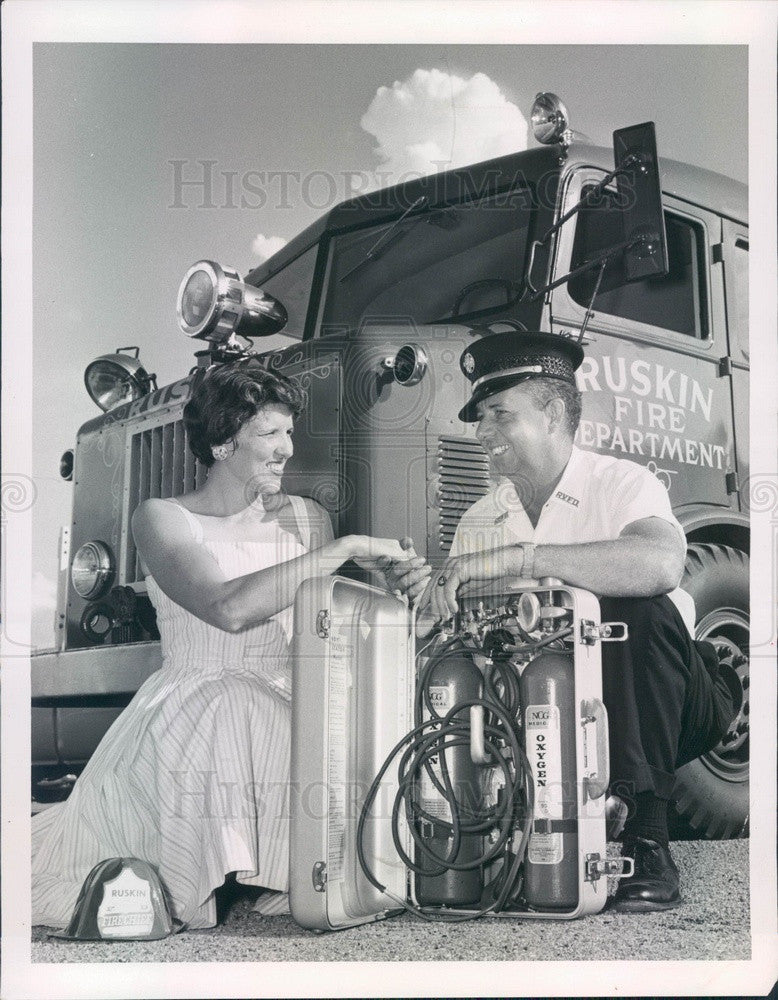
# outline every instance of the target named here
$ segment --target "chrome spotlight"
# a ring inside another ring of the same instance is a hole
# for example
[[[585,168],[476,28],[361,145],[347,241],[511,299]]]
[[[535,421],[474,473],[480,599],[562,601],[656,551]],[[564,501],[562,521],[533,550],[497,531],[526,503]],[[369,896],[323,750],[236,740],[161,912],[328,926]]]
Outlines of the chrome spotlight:
[[[280,331],[286,324],[288,317],[286,310],[282,304],[256,287],[244,283],[235,269],[222,267],[215,262],[204,260],[195,263],[188,269],[180,286],[177,299],[177,316],[179,327],[185,335],[223,345],[235,334],[246,337],[271,335]]]
[[[560,141],[569,142],[569,116],[565,105],[557,95],[547,92],[537,94],[531,110],[531,120],[534,137],[539,142],[543,144],[552,144]]]

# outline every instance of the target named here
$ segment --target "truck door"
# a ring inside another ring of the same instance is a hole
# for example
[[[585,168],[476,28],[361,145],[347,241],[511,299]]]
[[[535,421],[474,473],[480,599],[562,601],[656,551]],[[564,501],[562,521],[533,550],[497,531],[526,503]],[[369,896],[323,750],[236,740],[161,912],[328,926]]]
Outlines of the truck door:
[[[715,215],[672,197],[664,198],[671,272],[666,277],[619,285],[618,264],[605,270],[585,337],[586,357],[579,372],[579,386],[583,391],[583,414],[577,440],[580,447],[640,462],[656,474],[667,487],[674,509],[702,505],[726,508],[737,506],[735,445],[730,381],[719,361],[728,355],[722,267],[720,260],[721,220]],[[621,241],[618,198],[615,189],[568,221],[560,233],[554,273],[558,278],[593,257],[598,250]],[[591,270],[559,286],[552,294],[550,314],[551,330],[577,337],[597,280],[597,270]],[[563,212],[576,204],[585,188],[600,179],[603,172],[587,166],[572,172],[565,188]]]
[[[748,299],[749,251],[748,226],[724,218],[722,246],[727,315],[728,345],[728,354],[731,360],[735,435],[738,457],[738,470],[741,483],[741,506],[746,507],[748,498],[742,493],[742,485],[748,478],[749,447],[748,398],[749,338],[749,303]]]

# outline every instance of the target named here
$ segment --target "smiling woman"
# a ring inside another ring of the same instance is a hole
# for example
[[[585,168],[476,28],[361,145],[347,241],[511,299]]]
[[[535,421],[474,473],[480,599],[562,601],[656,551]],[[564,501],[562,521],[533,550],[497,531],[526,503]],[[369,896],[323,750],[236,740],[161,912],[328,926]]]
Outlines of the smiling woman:
[[[248,362],[213,367],[203,377],[183,412],[191,449],[210,472],[203,487],[172,500],[152,499],[140,505],[133,518],[133,531],[161,635],[163,666],[145,682],[98,747],[68,800],[36,816],[33,825],[33,923],[60,927],[68,922],[85,877],[100,860],[113,857],[138,857],[156,866],[169,895],[173,915],[187,927],[207,927],[216,923],[215,891],[231,872],[242,882],[284,892],[288,881],[288,799],[291,678],[288,649],[292,626],[290,605],[302,580],[334,571],[349,558],[368,568],[409,558],[397,540],[350,536],[333,541],[329,517],[316,502],[284,494],[280,479],[292,451],[293,420],[303,407],[304,397],[292,382]]]

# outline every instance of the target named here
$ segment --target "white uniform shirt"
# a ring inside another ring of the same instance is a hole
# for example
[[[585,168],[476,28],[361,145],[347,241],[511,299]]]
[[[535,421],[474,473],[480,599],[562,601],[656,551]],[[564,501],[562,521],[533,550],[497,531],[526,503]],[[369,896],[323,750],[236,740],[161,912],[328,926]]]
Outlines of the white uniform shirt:
[[[659,517],[674,526],[686,546],[684,532],[673,514],[666,489],[648,469],[631,461],[580,450],[574,446],[568,463],[554,492],[542,509],[537,525],[533,528],[514,486],[509,480],[504,480],[464,513],[455,534],[450,554],[453,557],[524,542],[559,545],[615,540],[627,525],[644,518]],[[684,592],[677,590],[668,595],[674,601],[692,634],[694,629],[694,610],[692,597]]]

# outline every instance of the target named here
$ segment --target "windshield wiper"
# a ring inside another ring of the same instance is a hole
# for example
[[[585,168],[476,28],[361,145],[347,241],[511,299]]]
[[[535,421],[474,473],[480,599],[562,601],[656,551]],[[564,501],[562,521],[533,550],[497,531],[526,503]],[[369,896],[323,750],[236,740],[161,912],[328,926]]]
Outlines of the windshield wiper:
[[[426,196],[419,196],[406,210],[378,239],[362,258],[339,279],[341,283],[358,269],[379,256],[378,252],[388,240],[410,213],[426,204],[428,200]]]

